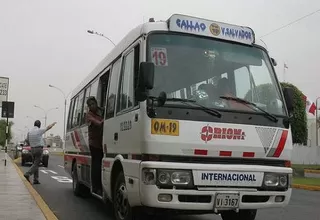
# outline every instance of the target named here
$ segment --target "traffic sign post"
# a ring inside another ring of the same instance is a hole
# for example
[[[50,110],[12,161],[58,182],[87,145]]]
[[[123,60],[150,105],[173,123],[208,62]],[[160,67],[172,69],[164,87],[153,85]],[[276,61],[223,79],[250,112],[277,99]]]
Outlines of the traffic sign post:
[[[8,101],[8,96],[9,82],[9,78],[5,77],[0,77],[0,107],[2,107],[2,102],[4,101]]]
[[[14,102],[3,101],[2,104],[2,109],[1,116],[4,118],[6,118],[6,134],[5,151],[5,165],[6,167],[7,157],[7,149],[9,138],[9,118],[13,118],[14,116]]]
[[[5,158],[4,163],[5,167],[7,163],[7,155],[8,141],[9,135],[8,137],[9,127],[9,108],[7,104],[8,102],[8,98],[9,82],[9,78],[7,77],[0,77],[0,102],[2,110],[2,116],[3,118],[5,114],[6,122],[6,128],[5,133],[6,137],[5,146]],[[14,114],[10,114],[12,117],[13,119]],[[11,110],[14,111],[14,109]],[[14,108],[14,105],[13,106]]]

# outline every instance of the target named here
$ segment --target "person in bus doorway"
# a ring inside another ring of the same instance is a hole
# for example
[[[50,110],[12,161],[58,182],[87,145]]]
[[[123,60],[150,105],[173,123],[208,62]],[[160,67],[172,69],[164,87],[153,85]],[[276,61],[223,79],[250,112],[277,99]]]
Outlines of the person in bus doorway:
[[[102,110],[98,106],[97,101],[95,97],[89,97],[87,100],[87,105],[89,110],[86,116],[86,120],[88,124],[89,147],[91,154],[91,175],[92,191],[97,194],[102,195],[101,170],[101,166],[103,155],[102,141],[103,139],[103,118],[102,114],[103,114]]]

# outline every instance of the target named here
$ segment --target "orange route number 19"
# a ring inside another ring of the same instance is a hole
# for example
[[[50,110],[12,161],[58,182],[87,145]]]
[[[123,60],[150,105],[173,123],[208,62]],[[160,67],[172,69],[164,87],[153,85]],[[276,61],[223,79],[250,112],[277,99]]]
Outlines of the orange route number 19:
[[[172,120],[158,119],[152,119],[151,124],[151,133],[153,134],[160,135],[179,136],[179,121]]]

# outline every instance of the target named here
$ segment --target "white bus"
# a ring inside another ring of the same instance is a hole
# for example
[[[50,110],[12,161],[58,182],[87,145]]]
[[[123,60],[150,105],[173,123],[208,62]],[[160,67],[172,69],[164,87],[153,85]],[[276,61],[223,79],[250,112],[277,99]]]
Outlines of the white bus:
[[[237,219],[254,220],[258,209],[283,207],[287,205],[290,199],[292,190],[291,185],[292,172],[291,165],[292,139],[289,119],[293,109],[291,88],[281,88],[274,69],[275,62],[268,54],[265,48],[256,44],[254,31],[247,27],[233,25],[174,13],[167,21],[150,21],[135,28],[114,48],[73,92],[69,111],[65,157],[65,169],[72,175],[74,194],[79,195],[91,194],[112,203],[116,219],[129,220],[140,214],[163,214],[172,213],[199,214],[212,213],[221,214],[222,220],[232,220]],[[95,96],[104,113],[103,149],[104,155],[101,164],[102,195],[92,194],[90,172],[91,160],[88,142],[88,129],[85,118],[87,113],[86,100],[90,96]]]

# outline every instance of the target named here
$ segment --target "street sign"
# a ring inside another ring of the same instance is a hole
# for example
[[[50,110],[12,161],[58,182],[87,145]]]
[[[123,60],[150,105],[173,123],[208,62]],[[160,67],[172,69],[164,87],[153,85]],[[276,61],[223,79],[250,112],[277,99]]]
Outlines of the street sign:
[[[1,117],[4,118],[14,118],[14,102],[10,102],[4,101],[2,103],[2,108]]]
[[[9,82],[9,78],[5,77],[0,77],[0,107],[2,106],[2,102],[8,100],[8,96]]]

